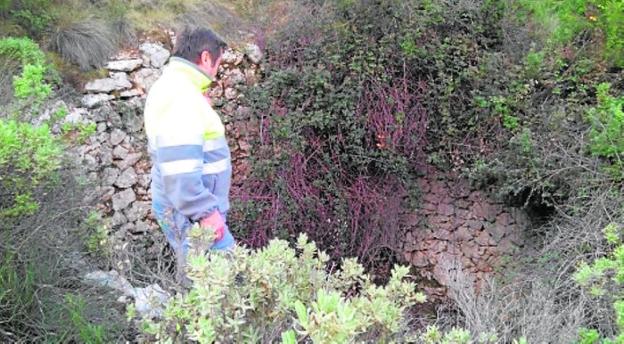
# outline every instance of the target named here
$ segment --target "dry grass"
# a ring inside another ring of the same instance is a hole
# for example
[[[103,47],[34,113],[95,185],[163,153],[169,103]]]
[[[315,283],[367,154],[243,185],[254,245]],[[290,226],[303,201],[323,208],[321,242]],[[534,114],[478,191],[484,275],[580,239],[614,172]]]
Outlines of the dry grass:
[[[539,248],[526,248],[525,257],[518,257],[516,265],[507,270],[496,281],[490,280],[476,293],[472,281],[452,264],[447,271],[452,271],[450,278],[449,295],[453,302],[451,309],[459,310],[459,314],[442,311],[439,320],[446,326],[463,326],[474,334],[497,333],[499,343],[510,343],[514,339],[525,337],[529,343],[538,342],[569,343],[577,341],[578,329],[582,327],[597,328],[603,335],[611,336],[616,332],[615,319],[611,306],[613,300],[608,296],[601,298],[591,297],[575,283],[571,276],[580,261],[592,261],[606,253],[601,231],[609,222],[623,223],[624,216],[621,206],[623,201],[620,188],[615,184],[605,182],[581,199],[573,200],[564,208],[560,208],[552,220],[540,227],[538,232],[546,234]],[[594,180],[607,180],[598,178]]]
[[[83,70],[101,67],[116,51],[117,45],[117,39],[107,24],[97,19],[87,19],[69,25],[65,27],[58,27],[51,36],[49,45],[52,50],[60,54],[63,58],[76,64]]]
[[[111,342],[124,341],[124,309],[122,305],[115,302],[116,296],[110,294],[108,290],[85,285],[82,280],[84,273],[97,268],[85,248],[84,241],[86,234],[82,223],[90,209],[83,200],[88,185],[79,185],[74,170],[64,170],[56,187],[44,190],[39,193],[42,197],[41,207],[35,215],[11,221],[4,219],[0,225],[0,268],[0,279],[10,276],[13,269],[21,279],[18,285],[23,286],[25,290],[15,290],[0,302],[0,342],[6,343],[71,342],[84,342],[80,334],[80,329],[72,319],[65,298],[68,294],[79,295],[87,305],[83,314],[85,320],[92,324],[103,325]],[[12,253],[15,261],[8,266],[3,260],[6,253]],[[24,277],[29,273],[33,275],[32,282],[27,282]]]

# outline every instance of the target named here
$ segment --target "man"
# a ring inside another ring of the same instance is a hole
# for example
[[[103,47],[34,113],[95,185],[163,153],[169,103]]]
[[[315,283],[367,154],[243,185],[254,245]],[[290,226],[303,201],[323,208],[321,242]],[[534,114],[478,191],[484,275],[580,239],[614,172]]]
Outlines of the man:
[[[188,232],[195,222],[203,229],[213,228],[218,236],[210,249],[229,250],[234,246],[234,240],[226,225],[226,214],[229,208],[229,192],[231,176],[231,159],[223,125],[218,115],[212,108],[206,93],[209,86],[215,78],[226,45],[218,36],[208,29],[185,29],[177,39],[175,51],[162,75],[149,91],[145,107],[145,126],[153,165],[151,175],[152,208],[156,217],[176,255],[177,267],[176,279],[181,283],[187,283],[184,272],[189,246]]]

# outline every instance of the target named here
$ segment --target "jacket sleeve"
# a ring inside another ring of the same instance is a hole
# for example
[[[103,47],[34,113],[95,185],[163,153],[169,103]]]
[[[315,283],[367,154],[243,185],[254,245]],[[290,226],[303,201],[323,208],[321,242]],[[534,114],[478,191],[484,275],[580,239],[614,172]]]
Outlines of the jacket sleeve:
[[[203,146],[204,140],[200,123],[192,113],[169,113],[164,121],[162,128],[156,136],[156,161],[162,177],[164,190],[168,198],[179,212],[194,221],[198,221],[214,211],[217,207],[217,198],[204,185],[202,179],[204,160]],[[193,111],[181,103],[179,107],[172,107],[172,109],[178,109],[182,111]]]

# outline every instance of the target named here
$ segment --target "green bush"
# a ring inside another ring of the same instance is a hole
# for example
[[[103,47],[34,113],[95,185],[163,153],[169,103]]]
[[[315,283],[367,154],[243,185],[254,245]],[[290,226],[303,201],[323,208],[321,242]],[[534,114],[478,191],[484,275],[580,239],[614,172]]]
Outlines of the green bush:
[[[37,210],[35,193],[41,187],[54,180],[56,171],[60,168],[62,151],[60,144],[57,139],[53,137],[47,125],[36,127],[28,123],[22,123],[15,120],[0,119],[0,182],[0,218],[5,216],[12,217],[33,213]]]
[[[31,101],[35,108],[51,95],[52,91],[52,84],[48,81],[52,78],[53,71],[46,62],[45,56],[37,44],[28,38],[24,37],[18,38],[9,37],[0,39],[0,60],[7,61],[18,61],[21,68],[21,75],[13,75],[13,95],[21,101]]]
[[[51,94],[52,90],[51,85],[45,83],[44,77],[45,77],[46,68],[42,65],[36,65],[28,64],[24,66],[22,74],[14,77],[13,86],[14,84],[14,95],[19,99],[27,99],[32,98],[35,102],[40,102],[46,99]]]
[[[614,66],[624,67],[624,3],[620,0],[577,0],[573,1],[551,0],[538,1],[528,0],[521,0],[521,4],[532,12],[533,17],[546,29],[553,43],[558,44],[565,44],[569,43],[585,30],[600,30],[604,37],[604,55]]]
[[[424,302],[424,295],[416,292],[414,283],[406,281],[409,268],[396,266],[387,286],[375,286],[364,272],[364,268],[353,259],[343,259],[340,271],[328,272],[326,264],[330,258],[303,235],[299,237],[296,250],[288,247],[288,242],[273,239],[266,248],[255,250],[237,247],[231,252],[200,254],[202,246],[197,239],[207,235],[196,228],[191,231],[193,249],[188,264],[188,275],[194,283],[188,294],[178,296],[169,302],[162,320],[143,320],[143,330],[162,342],[181,342],[196,341],[200,343],[226,342],[243,343],[263,343],[274,342],[281,338],[287,343],[293,343],[306,338],[316,343],[390,342],[404,335],[406,310],[415,302]]]
[[[30,64],[35,65],[45,65],[45,54],[42,52],[37,43],[26,37],[15,38],[15,37],[0,38],[0,55],[6,58],[15,59],[21,62],[22,65]]]
[[[597,330],[593,329],[582,329],[580,333],[580,343],[585,344],[601,343],[608,344],[624,343],[624,244],[622,241],[622,229],[621,225],[612,223],[605,227],[603,231],[606,241],[611,245],[611,249],[606,256],[596,259],[589,264],[583,261],[578,268],[574,276],[575,280],[581,285],[589,290],[590,294],[596,297],[605,297],[611,300],[616,322],[618,332],[613,339],[603,338]]]
[[[610,85],[605,82],[597,86],[597,95],[598,103],[596,107],[592,108],[588,111],[588,118],[591,124],[590,141],[590,150],[593,155],[609,158],[613,163],[612,171],[618,176],[622,176],[622,168],[624,164],[621,159],[624,152],[624,96],[614,97],[609,94]]]

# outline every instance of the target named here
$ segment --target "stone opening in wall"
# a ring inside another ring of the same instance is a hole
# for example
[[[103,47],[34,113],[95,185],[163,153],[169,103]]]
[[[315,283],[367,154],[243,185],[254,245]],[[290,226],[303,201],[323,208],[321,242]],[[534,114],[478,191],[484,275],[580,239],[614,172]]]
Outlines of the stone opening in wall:
[[[539,188],[539,189],[526,186],[516,193],[507,196],[506,203],[511,206],[524,209],[531,223],[538,225],[545,223],[554,215],[556,209],[555,205],[560,204],[566,199],[565,194],[561,192],[562,188]]]

